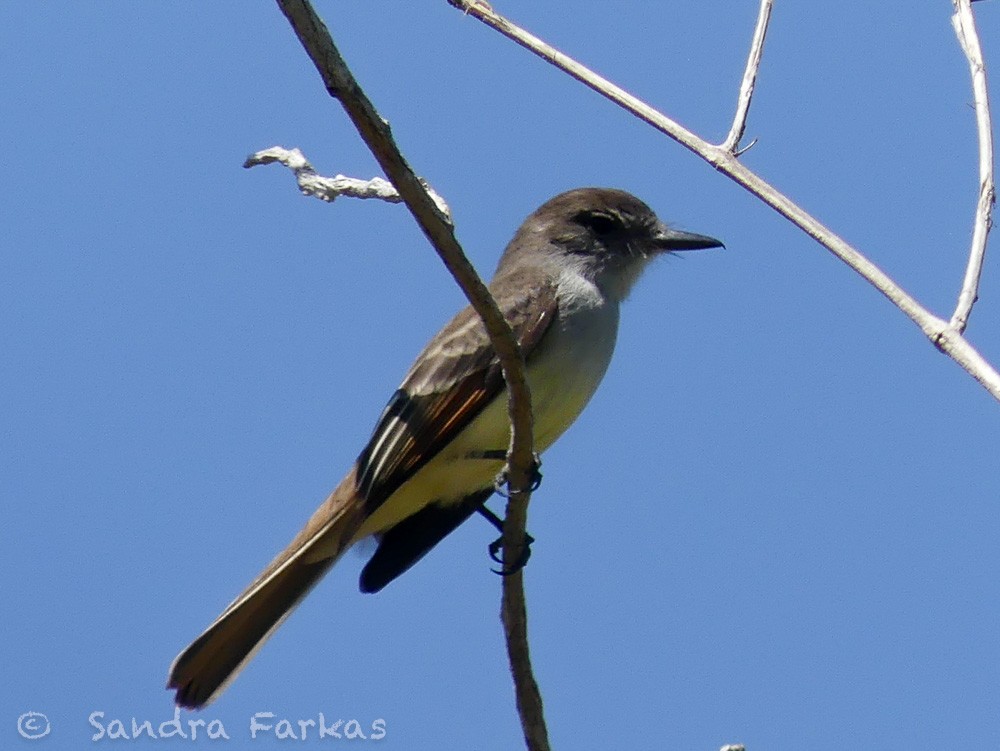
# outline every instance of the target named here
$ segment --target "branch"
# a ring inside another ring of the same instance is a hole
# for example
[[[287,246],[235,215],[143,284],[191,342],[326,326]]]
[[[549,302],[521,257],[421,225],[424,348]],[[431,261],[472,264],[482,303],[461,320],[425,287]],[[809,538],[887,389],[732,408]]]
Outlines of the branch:
[[[534,677],[530,658],[527,634],[527,616],[523,586],[523,568],[503,578],[501,613],[509,662],[515,688],[515,698],[527,749],[531,751],[549,751],[550,747],[548,739],[540,690]],[[507,507],[503,533],[504,541],[504,567],[517,558],[508,558],[508,528],[523,529],[526,525],[526,505],[515,506],[510,500]],[[517,518],[512,517],[518,507],[524,511]]]
[[[961,333],[965,330],[971,310],[978,297],[978,289],[985,254],[988,235],[992,225],[992,212],[995,201],[992,130],[985,66],[970,0],[953,0],[955,12],[951,20],[959,42],[968,60],[972,80],[979,144],[979,190],[970,255],[956,309],[949,324]]]
[[[744,134],[751,101],[762,56],[764,43],[769,23],[773,0],[762,0],[748,58],[740,89],[734,121],[727,137],[718,147],[736,156],[740,156],[755,143],[756,139],[742,149],[737,149]]]
[[[494,12],[486,5],[470,0],[447,0],[451,5],[474,17],[563,71],[684,146],[750,192],[812,237],[865,279],[918,325],[931,342],[960,365],[996,399],[1000,402],[1000,375],[962,335],[961,331],[929,312],[866,257],[752,171],[743,166],[733,154],[702,139],[650,106]]]
[[[548,749],[547,739],[540,693],[531,668],[527,637],[527,616],[523,591],[522,571],[518,571],[504,578],[501,613],[511,670],[514,677],[516,700],[529,749]],[[377,177],[367,181],[341,176],[330,178],[318,175],[299,149],[288,150],[277,146],[252,154],[244,164],[245,168],[278,162],[293,170],[302,193],[329,202],[342,195],[361,198],[376,198],[397,204],[402,200],[391,184]],[[526,503],[508,504],[503,531],[505,542],[509,531],[513,534],[512,545],[518,545],[523,533],[518,531],[526,527]],[[503,562],[519,560],[520,552],[514,552],[508,555],[505,550]],[[445,211],[444,201],[428,189]]]
[[[344,196],[363,199],[377,199],[390,203],[402,203],[403,199],[393,185],[382,178],[374,177],[368,181],[337,175],[332,178],[320,176],[298,148],[288,149],[278,146],[253,153],[245,161],[242,167],[246,168],[278,162],[292,170],[295,175],[301,192],[305,195],[316,197],[326,202],[331,202],[340,196]],[[423,179],[418,178],[424,189],[435,203],[439,211],[450,221],[450,210],[443,198],[431,189]]]
[[[454,235],[452,223],[437,207],[394,143],[388,125],[379,115],[354,78],[333,42],[327,29],[307,0],[276,0],[320,74],[330,94],[339,100],[365,142],[481,318],[500,363],[509,394],[508,411],[512,423],[507,472],[509,495],[503,534],[503,557],[505,567],[522,558],[521,552],[525,543],[526,516],[534,465],[531,402],[522,354],[510,329],[489,292],[464,254]],[[526,639],[526,620],[522,575],[514,574],[504,578],[502,605],[507,645],[526,742],[531,751],[549,751],[539,691],[531,670]]]

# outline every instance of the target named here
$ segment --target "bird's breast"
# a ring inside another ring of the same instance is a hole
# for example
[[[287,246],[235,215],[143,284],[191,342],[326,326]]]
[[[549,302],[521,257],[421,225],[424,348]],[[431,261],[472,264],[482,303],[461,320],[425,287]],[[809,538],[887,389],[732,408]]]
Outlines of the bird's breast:
[[[542,453],[574,422],[595,392],[607,369],[614,350],[618,325],[618,305],[604,301],[595,288],[593,297],[580,299],[578,295],[561,302],[557,316],[527,361],[527,374],[532,400],[535,451]],[[484,452],[506,452],[510,439],[510,425],[507,408],[507,393],[506,388],[445,447],[396,491],[364,525],[365,534],[385,529],[430,503],[455,503],[474,492],[490,486],[503,466],[503,461],[481,458]]]

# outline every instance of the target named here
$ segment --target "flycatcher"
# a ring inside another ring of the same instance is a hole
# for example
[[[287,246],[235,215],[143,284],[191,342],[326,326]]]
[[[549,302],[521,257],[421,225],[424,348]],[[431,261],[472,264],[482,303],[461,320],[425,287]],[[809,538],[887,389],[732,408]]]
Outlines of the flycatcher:
[[[494,491],[494,478],[502,469],[510,435],[506,390],[500,367],[478,314],[466,307],[427,344],[382,413],[371,438],[348,473],[295,538],[192,644],[177,656],[169,671],[168,688],[176,689],[176,704],[195,709],[206,705],[218,695],[304,597],[350,546],[371,535],[379,544],[360,574],[360,590],[376,593],[409,568],[483,505]],[[542,453],[570,426],[591,398],[607,368],[615,346],[620,304],[652,257],[669,252],[723,246],[717,239],[668,228],[642,200],[615,189],[585,188],[564,193],[546,202],[525,220],[502,255],[489,288],[510,325],[524,355],[534,411],[535,449]]]

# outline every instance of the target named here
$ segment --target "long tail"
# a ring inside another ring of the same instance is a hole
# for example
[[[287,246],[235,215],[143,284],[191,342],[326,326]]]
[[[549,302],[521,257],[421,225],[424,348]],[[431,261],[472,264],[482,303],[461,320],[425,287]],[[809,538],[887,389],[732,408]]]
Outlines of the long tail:
[[[351,544],[364,518],[363,505],[356,492],[355,475],[353,470],[313,515],[300,533],[200,636],[176,657],[170,668],[167,687],[176,690],[175,703],[181,707],[200,708],[208,704],[220,693]]]

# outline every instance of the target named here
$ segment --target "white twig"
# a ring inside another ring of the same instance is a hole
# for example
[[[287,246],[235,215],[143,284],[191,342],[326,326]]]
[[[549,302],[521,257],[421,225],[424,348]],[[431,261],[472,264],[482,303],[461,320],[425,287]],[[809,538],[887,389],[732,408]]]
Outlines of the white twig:
[[[986,248],[987,239],[992,225],[992,212],[995,200],[994,166],[991,119],[985,66],[970,0],[953,0],[955,11],[952,17],[952,23],[959,42],[968,60],[971,75],[979,143],[979,190],[970,255],[957,305],[950,323],[959,332],[964,331],[972,308],[978,297],[978,289]]]
[[[737,149],[744,134],[759,67],[761,62],[764,44],[770,18],[773,0],[761,0],[759,12],[749,54],[740,89],[735,117],[727,138],[718,147],[739,156],[752,146],[756,139],[742,149]]]
[[[367,180],[347,177],[339,174],[332,178],[319,175],[298,148],[288,149],[276,146],[255,153],[247,158],[243,166],[249,168],[263,164],[280,163],[293,171],[301,192],[327,202],[331,202],[341,196],[365,199],[376,199],[391,203],[402,203],[403,199],[393,185],[385,179],[377,177]],[[450,211],[446,202],[421,179],[421,183],[435,202],[441,212],[450,218]]]
[[[650,106],[496,13],[486,4],[472,0],[447,0],[450,4],[472,16],[570,75],[687,148],[764,202],[816,240],[871,284],[917,324],[934,345],[952,358],[1000,402],[1000,375],[956,329],[924,308],[892,279],[862,254],[756,174],[741,164],[735,155],[702,139]]]

